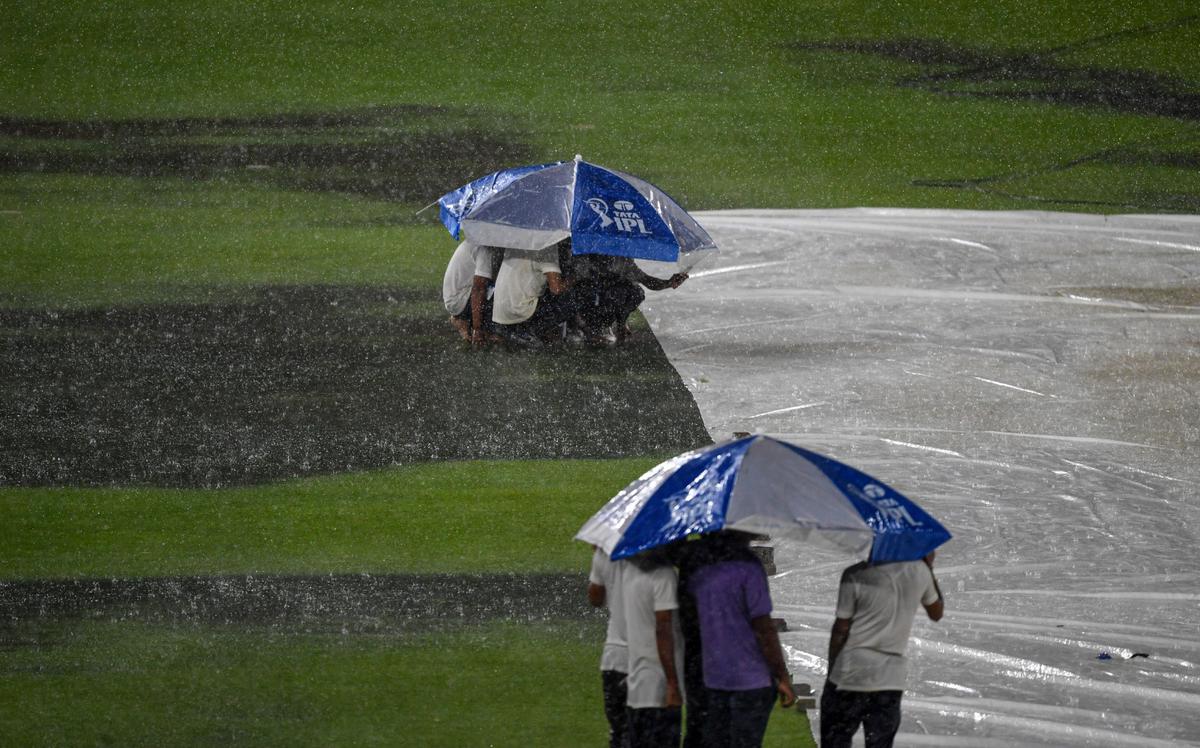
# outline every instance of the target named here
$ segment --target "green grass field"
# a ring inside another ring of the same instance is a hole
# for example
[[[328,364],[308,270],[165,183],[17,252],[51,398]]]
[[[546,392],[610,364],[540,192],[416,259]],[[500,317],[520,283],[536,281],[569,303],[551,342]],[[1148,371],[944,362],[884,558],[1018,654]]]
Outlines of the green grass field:
[[[1190,213],[1200,211],[1200,18],[1187,0],[1090,5],[1063,0],[975,2],[694,3],[587,8],[563,2],[506,2],[452,9],[437,3],[305,2],[4,3],[0,50],[0,309],[43,311],[237,299],[265,286],[400,288],[413,292],[393,313],[424,319],[438,316],[437,283],[454,243],[423,205],[468,179],[507,165],[583,156],[648,178],[692,209],[878,206]],[[595,667],[601,633],[595,622],[553,621],[537,627],[488,622],[427,635],[325,635],[265,627],[75,620],[7,622],[0,648],[0,731],[17,744],[337,744],[552,745],[602,742]],[[569,538],[588,513],[654,459],[612,461],[442,463],[214,491],[118,485],[105,488],[0,488],[0,581],[252,573],[582,572],[588,552]],[[801,721],[775,722],[772,740],[792,744]],[[19,329],[0,326],[0,348],[17,345]],[[3,418],[36,418],[13,404]]]
[[[0,721],[13,745],[93,744],[136,745],[232,743],[260,745],[518,745],[603,744],[605,737],[596,664],[604,633],[602,621],[551,620],[532,626],[493,620],[405,622],[347,613],[288,623],[201,620],[170,624],[97,610],[89,615],[0,622]],[[654,462],[647,460],[450,463],[220,491],[152,489],[0,489],[0,508],[9,538],[0,578],[14,580],[176,575],[513,571],[579,570],[586,566],[591,549],[569,539],[600,496],[609,495]],[[804,717],[779,709],[772,719],[767,746],[805,745],[809,734]]]
[[[349,195],[282,191],[261,185],[233,185],[172,179],[142,179],[98,176],[28,175],[0,179],[0,202],[19,206],[13,214],[0,216],[0,274],[4,279],[0,304],[85,306],[209,298],[213,293],[234,295],[248,285],[385,285],[425,289],[439,288],[446,256],[454,245],[441,227],[402,223],[412,212],[382,201]],[[420,312],[436,311],[436,301],[431,305]]]
[[[600,684],[592,656],[603,640],[600,626],[549,624],[537,629],[493,624],[450,633],[381,637],[247,631],[234,628],[171,628],[141,624],[87,623],[39,634],[55,642],[5,654],[6,674],[0,682],[7,745],[463,745],[556,745],[567,735],[578,735],[579,744],[602,744],[605,739],[603,719],[578,719],[594,710]]]
[[[5,654],[5,677],[0,678],[0,707],[7,745],[262,745],[266,746],[393,745],[514,746],[607,745],[607,728],[599,712],[600,681],[594,657],[604,638],[600,624],[552,623],[536,628],[492,624],[455,631],[397,637],[377,637],[248,631],[231,628],[183,629],[124,623],[85,623],[37,633],[38,643]],[[806,720],[790,710],[775,710],[764,745],[781,748],[810,745]]]
[[[352,11],[337,3],[210,3],[186,10],[164,3],[97,8],[87,3],[25,3],[5,9],[8,42],[0,52],[0,104],[5,115],[69,120],[254,115],[333,111],[380,105],[433,105],[474,109],[469,121],[440,115],[405,127],[409,134],[424,127],[508,132],[527,144],[533,160],[570,158],[574,153],[648,177],[692,208],[886,205],[1007,208],[1072,206],[1084,210],[1186,209],[1199,194],[1194,167],[1171,167],[1169,156],[1196,152],[1195,104],[1190,118],[1162,116],[1161,98],[1189,101],[1196,96],[1200,28],[1187,1],[1082,6],[1061,0],[1039,3],[1017,0],[888,5],[855,0],[831,3],[682,3],[665,12],[657,7],[585,10],[562,2],[504,2],[450,14],[437,4],[358,3]],[[914,78],[956,69],[930,55],[833,51],[819,46],[873,42],[916,42],[948,46],[990,71],[987,75],[913,83]],[[994,191],[919,187],[913,181],[986,179],[1014,175]],[[1080,159],[1098,168],[1073,172],[1066,185],[1051,179],[1063,165]],[[1156,85],[1159,105],[1129,95]],[[1113,175],[1131,169],[1141,175],[1136,184],[1121,184]],[[1102,75],[1132,70],[1154,76],[1132,80]],[[1115,150],[1128,157],[1117,165],[1100,155]],[[1095,100],[1117,105],[1073,105]],[[1033,57],[1038,66],[1012,63]]]
[[[17,579],[269,573],[441,573],[504,570],[517,572],[586,571],[591,548],[571,539],[583,521],[607,498],[657,462],[651,459],[435,463],[372,473],[349,474],[245,488],[215,490],[142,488],[0,488],[0,509],[8,541],[0,561],[0,579]]]

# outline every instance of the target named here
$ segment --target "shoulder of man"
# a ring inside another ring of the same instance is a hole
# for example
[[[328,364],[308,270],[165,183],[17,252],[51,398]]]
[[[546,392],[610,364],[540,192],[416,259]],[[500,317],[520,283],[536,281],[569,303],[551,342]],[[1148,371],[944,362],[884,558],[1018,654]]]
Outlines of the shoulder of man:
[[[664,564],[653,569],[650,573],[656,580],[661,580],[665,582],[676,583],[678,578],[676,570],[673,566]]]
[[[678,578],[675,569],[670,566],[661,566],[650,572],[654,596],[657,602],[675,601],[678,585]]]
[[[900,569],[905,573],[915,578],[925,579],[931,575],[931,571],[928,565],[922,560],[914,560],[895,564],[896,567]]]
[[[603,578],[611,572],[612,563],[609,557],[601,550],[597,548],[594,552],[591,563],[591,577],[594,579],[599,578]]]
[[[870,567],[870,563],[863,561],[848,567],[843,570],[841,580],[843,583],[851,581],[858,575]]]

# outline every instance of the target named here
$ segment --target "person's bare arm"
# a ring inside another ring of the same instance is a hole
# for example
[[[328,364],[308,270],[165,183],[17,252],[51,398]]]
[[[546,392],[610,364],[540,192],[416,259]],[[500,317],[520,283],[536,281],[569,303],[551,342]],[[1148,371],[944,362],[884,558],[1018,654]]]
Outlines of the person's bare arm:
[[[483,276],[475,275],[473,279],[470,298],[472,322],[472,336],[471,341],[473,345],[482,345],[486,339],[483,330],[482,306],[485,299],[489,279]]]
[[[667,679],[667,707],[675,707],[682,706],[682,699],[675,662],[675,653],[673,623],[674,610],[655,611],[655,631],[658,656]]]
[[[689,276],[685,273],[676,273],[666,280],[649,275],[634,265],[628,272],[634,281],[653,291],[660,291],[669,288],[678,288]]]
[[[547,286],[550,292],[554,295],[559,295],[571,287],[571,280],[565,279],[560,273],[554,272],[545,273],[547,280]]]
[[[831,631],[828,656],[828,672],[832,672],[835,661],[847,643],[851,625],[851,619],[836,618]]]
[[[923,558],[929,569],[938,598],[935,602],[928,605],[923,605],[930,620],[937,622],[943,617],[944,611],[944,599],[935,575],[933,573],[933,564],[936,553],[932,552]]]
[[[587,593],[589,603],[594,607],[602,607],[606,601],[606,586],[589,582]]]
[[[769,616],[760,616],[751,620],[751,625],[753,629],[760,649],[777,683],[777,688],[779,692],[782,706],[786,707],[795,702],[795,697],[791,683],[791,677],[787,669],[775,624]]]
[[[634,274],[634,280],[652,291],[660,291],[670,287],[670,281],[652,276],[637,268]]]

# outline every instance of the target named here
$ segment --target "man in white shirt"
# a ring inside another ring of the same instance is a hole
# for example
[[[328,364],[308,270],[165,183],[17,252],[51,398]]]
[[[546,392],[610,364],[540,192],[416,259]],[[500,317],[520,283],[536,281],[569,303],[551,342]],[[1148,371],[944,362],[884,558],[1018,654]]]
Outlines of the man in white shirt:
[[[836,615],[830,638],[828,676],[821,699],[821,748],[849,748],[852,737],[861,722],[867,748],[890,748],[900,724],[900,703],[907,676],[907,664],[904,656],[916,610],[923,606],[930,620],[939,621],[944,613],[943,598],[932,569],[935,554],[931,553],[921,561],[855,565],[845,570],[840,583]]]
[[[627,748],[627,722],[626,713],[628,662],[628,650],[626,638],[626,627],[621,580],[623,567],[629,562],[621,560],[613,561],[599,548],[595,548],[593,556],[587,593],[590,604],[595,607],[608,606],[609,616],[605,642],[600,663],[605,714],[609,724],[609,748]]]
[[[679,675],[682,671],[682,635],[679,628],[676,572],[659,549],[642,553],[626,562],[622,571],[622,590],[628,652],[627,709],[629,748],[672,748],[678,746],[681,735],[682,692]]]
[[[452,324],[464,340],[470,340],[473,345],[482,345],[491,326],[491,288],[502,252],[495,248],[462,242],[451,257],[443,277],[443,300]]]
[[[525,347],[539,347],[543,338],[552,335],[562,323],[573,320],[575,313],[568,291],[570,284],[563,276],[559,260],[561,243],[535,251],[506,250],[504,259],[497,274],[492,317],[500,334],[512,342]]]

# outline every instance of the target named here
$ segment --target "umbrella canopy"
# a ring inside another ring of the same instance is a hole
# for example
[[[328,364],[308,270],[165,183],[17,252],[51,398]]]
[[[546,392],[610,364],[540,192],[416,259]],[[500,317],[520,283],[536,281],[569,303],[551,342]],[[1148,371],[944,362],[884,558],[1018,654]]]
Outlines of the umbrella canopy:
[[[576,155],[575,160],[522,167],[495,172],[448,193],[438,200],[441,221],[455,238],[483,245],[529,250],[541,249],[570,236],[574,254],[605,254],[665,262],[682,262],[690,268],[706,250],[717,249],[708,233],[672,199],[656,187],[636,177],[586,162]]]
[[[882,482],[843,463],[771,437],[757,435],[686,453],[661,463],[623,489],[583,526],[575,538],[599,546],[616,560],[693,535],[728,529],[811,540],[878,562],[920,559],[952,537],[948,531],[916,504]]]

